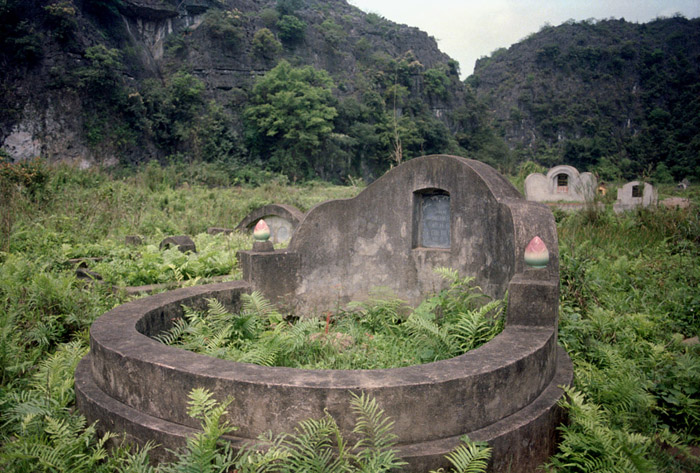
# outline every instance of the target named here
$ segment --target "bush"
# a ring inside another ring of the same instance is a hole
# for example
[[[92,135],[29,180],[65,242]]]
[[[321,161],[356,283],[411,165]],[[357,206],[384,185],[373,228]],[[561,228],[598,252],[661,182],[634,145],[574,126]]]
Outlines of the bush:
[[[275,37],[273,33],[268,28],[260,28],[254,35],[252,42],[252,49],[254,54],[265,59],[272,59],[282,51],[282,45]]]
[[[283,42],[291,44],[301,41],[304,37],[305,31],[307,26],[305,22],[293,15],[283,15],[277,23],[276,25],[280,32],[280,38]]]
[[[243,17],[241,12],[237,10],[232,10],[224,11],[213,9],[207,12],[203,23],[212,37],[222,42],[226,47],[233,48],[238,46],[244,35],[244,31],[241,26]]]

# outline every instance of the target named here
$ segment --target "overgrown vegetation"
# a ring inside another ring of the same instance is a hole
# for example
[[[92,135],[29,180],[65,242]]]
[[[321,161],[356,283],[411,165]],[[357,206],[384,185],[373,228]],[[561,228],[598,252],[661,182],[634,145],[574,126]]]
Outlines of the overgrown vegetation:
[[[141,234],[147,242],[144,254],[158,253],[153,246],[167,234],[192,234],[202,244],[228,245],[225,238],[201,235],[209,225],[233,227],[252,209],[270,202],[288,203],[306,210],[319,201],[356,195],[360,188],[343,188],[316,183],[290,187],[278,178],[258,187],[227,187],[238,181],[211,163],[192,167],[151,165],[116,177],[95,169],[84,170],[35,162],[3,171],[4,186],[12,192],[13,216],[0,256],[0,470],[11,472],[62,471],[156,471],[146,461],[147,450],[129,454],[123,449],[106,452],[104,442],[74,409],[73,375],[75,364],[87,351],[87,331],[94,318],[126,300],[101,285],[76,280],[74,268],[65,262],[72,257],[103,256],[114,260],[131,251],[121,244],[125,235]],[[572,214],[556,213],[560,238],[561,300],[559,339],[574,360],[575,384],[564,403],[569,410],[570,424],[562,428],[562,441],[558,453],[550,459],[548,469],[555,472],[642,471],[684,472],[700,471],[696,448],[700,440],[700,346],[691,339],[700,333],[700,218],[696,210],[659,209],[620,214],[592,209]],[[161,471],[186,471],[186,466],[199,465],[200,471],[221,471],[236,459],[216,439],[227,427],[217,421],[225,408],[202,392],[194,394],[200,407],[192,411],[206,426],[201,437],[193,438],[178,462],[161,466]],[[367,323],[381,325],[391,313],[404,313],[386,300],[386,305],[356,305]],[[453,454],[456,461],[483,457],[483,447],[464,446]],[[689,197],[698,205],[698,188],[681,191],[666,187],[660,193]],[[297,444],[306,432],[302,426],[279,442],[284,448]],[[29,185],[16,178],[36,166],[44,175]],[[332,421],[315,419],[307,425],[326,425],[332,433]],[[135,273],[140,261],[133,256],[126,274]],[[280,459],[274,471],[290,471],[287,463]],[[174,270],[158,269],[170,277],[177,279]],[[332,319],[329,331],[335,329],[339,320]],[[325,332],[324,318],[317,331]]]
[[[502,131],[514,153],[513,160],[533,159],[548,167],[558,164],[568,164],[584,170],[595,171],[605,180],[632,179],[644,174],[658,183],[700,177],[697,136],[700,132],[698,88],[700,76],[698,18],[690,19],[677,15],[672,18],[660,18],[645,24],[627,22],[623,19],[568,21],[556,27],[548,25],[508,50],[501,49],[478,61],[474,75],[468,79],[481,99],[486,100],[495,111],[495,126]]]
[[[700,345],[696,342],[700,329],[699,307],[700,299],[700,219],[695,209],[677,210],[639,210],[619,217],[610,211],[591,210],[564,216],[559,223],[562,292],[559,339],[574,360],[575,383],[563,404],[569,411],[570,425],[561,428],[563,437],[559,452],[550,460],[551,471],[595,472],[600,471],[667,472],[700,471],[697,446],[700,440]]]
[[[285,321],[284,317],[258,292],[243,296],[243,307],[240,313],[232,314],[215,299],[208,300],[208,311],[195,311],[186,307],[184,317],[176,321],[173,328],[155,337],[161,342],[219,358],[268,366],[282,366],[309,369],[378,369],[408,366],[451,358],[484,344],[500,332],[503,327],[502,313],[504,301],[498,300],[481,305],[485,297],[472,284],[473,278],[462,278],[453,270],[442,268],[438,271],[450,283],[447,288],[423,301],[415,310],[410,310],[402,301],[377,292],[374,298],[362,303],[351,303],[348,309],[325,313],[325,317],[306,315],[292,323]]]

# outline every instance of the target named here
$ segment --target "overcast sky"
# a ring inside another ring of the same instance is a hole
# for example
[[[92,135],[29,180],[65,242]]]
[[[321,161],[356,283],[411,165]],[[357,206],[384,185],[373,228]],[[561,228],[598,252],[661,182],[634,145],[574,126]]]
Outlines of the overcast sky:
[[[670,17],[679,12],[687,18],[700,17],[700,0],[426,0],[347,0],[367,13],[376,13],[394,22],[417,27],[437,39],[440,49],[459,62],[463,78],[473,73],[475,61],[501,47],[508,47],[540,29],[546,23],[556,26],[570,20],[621,18],[631,22],[646,22],[660,16]]]

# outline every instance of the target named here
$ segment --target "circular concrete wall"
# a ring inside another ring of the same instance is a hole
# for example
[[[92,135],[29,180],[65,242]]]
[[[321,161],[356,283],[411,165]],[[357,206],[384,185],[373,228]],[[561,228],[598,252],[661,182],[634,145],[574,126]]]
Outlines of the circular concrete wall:
[[[240,253],[245,281],[184,288],[127,303],[103,315],[91,326],[91,351],[76,369],[77,404],[89,421],[99,420],[100,429],[126,433],[128,439],[140,444],[152,439],[163,447],[154,453],[165,458],[168,450],[180,447],[199,424],[187,416],[188,394],[196,387],[206,388],[221,400],[233,395],[226,419],[238,429],[230,440],[236,447],[265,433],[292,432],[300,421],[332,414],[344,435],[352,439],[353,417],[350,407],[351,392],[363,392],[374,398],[393,422],[401,456],[410,464],[405,471],[422,472],[448,465],[444,455],[455,448],[464,434],[475,440],[488,441],[493,448],[491,471],[533,472],[554,451],[556,429],[562,414],[556,403],[563,393],[558,386],[569,384],[573,376],[570,360],[556,342],[559,295],[559,271],[556,226],[550,210],[544,205],[525,201],[506,179],[484,163],[453,156],[438,155],[414,159],[392,170],[353,199],[321,203],[304,216],[287,250]],[[168,347],[150,338],[171,326],[173,319],[183,316],[182,305],[205,308],[207,298],[215,297],[234,311],[239,307],[241,293],[260,290],[276,302],[298,304],[300,296],[314,308],[332,299],[324,292],[335,280],[346,285],[347,297],[361,296],[369,287],[400,276],[407,280],[392,289],[411,300],[425,297],[432,282],[427,278],[435,267],[446,265],[473,277],[491,295],[509,294],[505,330],[484,346],[455,358],[418,366],[380,370],[304,370],[235,363]],[[434,249],[421,240],[425,200],[434,195],[449,196],[449,214],[431,229],[445,230],[446,241]],[[544,269],[529,269],[525,262],[526,249],[536,236],[546,244],[550,257]],[[360,280],[355,286],[349,278]]]
[[[455,447],[464,433],[477,440],[489,440],[495,446],[494,465],[510,463],[520,465],[516,471],[530,471],[550,454],[554,445],[554,429],[561,417],[555,405],[562,392],[557,386],[571,382],[571,367],[568,358],[556,344],[556,333],[554,328],[511,324],[495,339],[483,346],[453,359],[412,367],[381,370],[306,370],[258,366],[221,360],[164,345],[150,338],[170,326],[172,319],[182,316],[182,306],[205,307],[205,298],[215,297],[234,310],[238,307],[240,295],[250,289],[246,284],[239,281],[176,290],[127,303],[100,317],[91,327],[91,350],[76,372],[76,387],[79,408],[90,421],[99,420],[101,430],[125,431],[131,440],[141,444],[151,439],[170,449],[184,445],[184,438],[198,427],[197,422],[187,416],[187,396],[194,387],[202,387],[214,392],[216,399],[235,398],[228,410],[227,420],[238,429],[231,440],[236,446],[265,432],[291,432],[300,420],[323,417],[325,409],[335,418],[345,435],[351,436],[353,419],[349,408],[350,392],[364,392],[375,398],[393,422],[402,455],[409,463],[408,471],[424,471],[444,465],[443,455]]]

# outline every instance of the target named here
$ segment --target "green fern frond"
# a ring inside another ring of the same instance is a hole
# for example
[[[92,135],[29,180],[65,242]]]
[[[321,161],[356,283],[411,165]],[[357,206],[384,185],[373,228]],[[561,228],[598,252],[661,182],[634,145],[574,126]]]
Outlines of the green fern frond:
[[[357,419],[354,427],[353,432],[360,435],[360,439],[352,449],[355,454],[355,459],[361,471],[376,473],[389,471],[407,464],[397,457],[397,452],[394,448],[398,437],[392,431],[394,422],[387,417],[374,398],[370,398],[364,392],[359,395],[351,392],[351,407]]]
[[[207,316],[210,317],[219,319],[229,317],[231,316],[230,312],[226,308],[218,299],[214,298],[206,298],[207,306]]]
[[[273,304],[263,296],[262,292],[254,291],[250,294],[243,294],[241,299],[243,303],[242,310],[242,314],[249,314],[253,315],[260,320],[264,320],[271,324],[281,323],[283,320],[283,316],[278,312]]]
[[[286,346],[290,347],[292,349],[296,349],[307,343],[309,334],[319,331],[321,326],[321,320],[314,318],[310,318],[297,321],[287,330],[283,339]]]
[[[266,314],[274,309],[272,304],[265,298],[261,292],[257,291],[254,291],[249,294],[242,294],[241,299],[243,312],[257,315],[258,317],[263,318]]]
[[[503,303],[499,300],[495,300],[477,309],[461,313],[457,320],[451,328],[451,330],[459,344],[462,351],[467,351],[477,347],[485,343],[491,339],[502,330],[503,323],[500,317]]]
[[[247,350],[237,357],[238,362],[255,364],[263,366],[275,366],[280,352],[280,347],[275,344],[260,344],[252,348]]]
[[[450,473],[485,473],[492,452],[492,448],[484,444],[470,441],[468,437],[465,436],[461,438],[462,442],[451,452],[444,457],[454,466]]]
[[[430,314],[426,314],[416,310],[409,317],[405,323],[407,329],[412,337],[416,339],[419,343],[423,343],[435,351],[435,358],[451,357],[458,352],[459,347],[453,336],[452,337],[447,328],[442,328],[435,322],[429,319]]]
[[[118,468],[118,473],[156,473],[157,470],[151,465],[149,453],[156,446],[152,441],[148,441],[146,444],[139,448],[134,449],[133,451],[125,450],[124,455],[125,461]]]
[[[170,464],[161,465],[163,473],[180,472],[224,473],[229,471],[234,463],[234,455],[228,442],[220,442],[220,437],[235,429],[222,419],[228,406],[232,401],[232,397],[220,403],[213,399],[212,393],[203,388],[197,388],[190,392],[188,414],[193,417],[200,420],[202,431],[188,438],[186,447],[183,451],[173,452],[178,460]]]
[[[153,336],[152,338],[166,345],[174,345],[180,340],[190,327],[190,325],[188,321],[182,318],[173,320],[173,326],[168,330],[164,331],[159,334]]]
[[[460,278],[459,279],[459,274],[457,270],[449,267],[438,267],[434,269],[434,272],[440,276],[445,280],[452,284],[457,282]]]
[[[217,401],[213,397],[214,394],[203,388],[195,388],[189,393],[188,410],[188,415],[193,418],[201,420],[205,418],[208,413],[216,407]]]
[[[290,472],[294,471],[314,473],[340,473],[348,470],[342,459],[344,456],[338,454],[334,440],[342,437],[335,421],[329,414],[320,419],[310,419],[300,422],[295,431],[295,435],[286,438],[284,444],[288,451],[288,456],[286,460]]]

